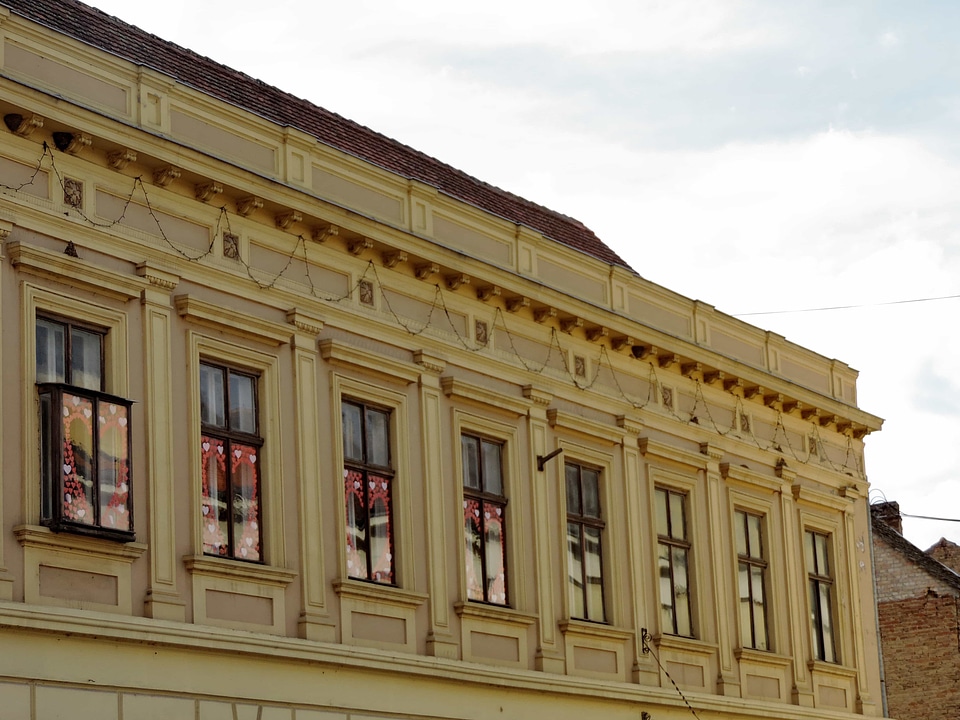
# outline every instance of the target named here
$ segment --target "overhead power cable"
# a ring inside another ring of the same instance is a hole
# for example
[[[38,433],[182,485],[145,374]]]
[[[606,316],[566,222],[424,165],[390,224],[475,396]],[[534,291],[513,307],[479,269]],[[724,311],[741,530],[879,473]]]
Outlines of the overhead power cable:
[[[741,317],[767,315],[817,312],[865,308],[937,301],[956,299],[960,299],[960,294],[953,295],[910,299],[876,303],[850,305],[800,309],[768,311],[740,313],[733,313],[732,317]]]

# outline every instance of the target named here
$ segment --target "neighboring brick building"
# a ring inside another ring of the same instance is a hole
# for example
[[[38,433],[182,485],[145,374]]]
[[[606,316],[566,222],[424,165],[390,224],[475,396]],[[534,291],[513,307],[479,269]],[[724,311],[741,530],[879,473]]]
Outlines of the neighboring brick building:
[[[925,553],[900,535],[900,517],[898,503],[884,503],[873,507],[873,540],[879,623],[884,667],[888,715],[895,718],[956,719],[960,714],[960,575],[935,558],[940,557],[956,563],[959,547],[944,538]]]

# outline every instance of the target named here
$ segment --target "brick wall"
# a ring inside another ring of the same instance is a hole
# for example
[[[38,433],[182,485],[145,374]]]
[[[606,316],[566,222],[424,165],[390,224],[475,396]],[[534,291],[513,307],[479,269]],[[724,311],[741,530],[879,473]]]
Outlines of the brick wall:
[[[927,550],[927,554],[956,572],[960,573],[960,546],[942,537],[934,546]]]
[[[906,720],[916,718],[927,720],[957,720],[960,716],[960,598],[953,596],[940,596],[932,591],[919,598],[882,603],[878,606],[889,716]]]
[[[940,595],[957,594],[955,590],[917,566],[901,553],[875,535],[873,540],[874,548],[874,561],[878,603],[918,598],[926,595],[927,591],[931,589]]]

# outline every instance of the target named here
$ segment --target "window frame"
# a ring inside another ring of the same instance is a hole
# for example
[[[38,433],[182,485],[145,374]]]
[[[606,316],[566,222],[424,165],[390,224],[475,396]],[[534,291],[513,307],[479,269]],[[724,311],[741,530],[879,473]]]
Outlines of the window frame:
[[[834,532],[804,525],[803,532],[802,550],[807,578],[807,599],[810,622],[811,654],[815,661],[837,664],[841,663],[837,606],[838,581],[836,575],[836,554]],[[827,574],[818,573],[815,538],[823,538],[825,546],[824,553],[827,566]],[[824,608],[821,601],[821,591],[825,586],[828,592],[826,611],[830,632],[830,643],[828,648],[824,635]],[[807,539],[812,539],[814,543],[808,552]],[[827,657],[828,649],[831,656]],[[814,564],[811,568],[811,558]]]
[[[222,441],[226,450],[224,454],[228,461],[224,463],[227,480],[226,496],[232,499],[231,508],[236,501],[235,469],[229,459],[236,451],[232,449],[235,443],[256,448],[256,459],[252,461],[255,471],[254,495],[257,509],[256,531],[256,558],[246,557],[242,544],[237,552],[236,524],[233,518],[228,519],[226,526],[226,552],[207,552],[205,542],[200,546],[205,556],[258,564],[263,564],[263,528],[262,473],[260,461],[264,444],[260,426],[259,386],[260,378],[259,374],[216,360],[200,357],[199,368],[207,367],[220,372],[223,379],[224,425],[204,423],[202,409],[202,382],[201,387],[201,416],[200,421],[201,459],[206,451],[204,447],[211,439]],[[254,432],[243,431],[232,427],[231,378],[234,374],[252,380]],[[211,506],[203,494],[201,481],[201,513]],[[201,523],[213,518],[201,517]],[[253,545],[253,538],[248,537],[249,545]]]
[[[565,522],[563,534],[565,550],[566,581],[568,609],[568,615],[571,619],[600,624],[609,624],[610,613],[608,609],[607,568],[608,561],[604,550],[607,525],[604,513],[605,499],[604,467],[592,463],[564,457],[562,477]],[[590,617],[589,595],[583,547],[586,528],[592,528],[598,531],[599,541],[598,553],[600,560],[600,617]],[[573,615],[574,595],[577,591],[575,582],[573,581],[569,529],[572,524],[579,527],[581,582],[581,600],[584,610],[583,615]],[[597,491],[598,513],[596,517],[583,514],[583,473],[584,469],[597,474]],[[567,467],[577,468],[578,478],[578,503],[581,509],[580,513],[573,512],[566,502],[567,494]]]
[[[201,558],[208,563],[226,563],[235,567],[248,567],[251,573],[258,573],[257,568],[285,566],[285,546],[283,528],[283,469],[281,459],[281,435],[279,397],[279,359],[276,355],[207,336],[197,330],[187,330],[187,342],[189,357],[187,383],[189,389],[187,413],[190,419],[187,440],[189,448],[192,542],[195,558]],[[259,404],[258,428],[263,444],[258,452],[260,502],[259,523],[261,546],[259,562],[244,561],[222,556],[205,555],[202,528],[202,451],[201,444],[202,428],[200,392],[200,362],[233,368],[241,372],[259,377],[256,391]]]
[[[464,511],[462,518],[464,535],[464,566],[468,567],[467,554],[466,518],[469,502],[474,501],[478,503],[477,513],[480,518],[486,518],[484,508],[488,504],[502,508],[500,522],[502,581],[501,602],[491,599],[487,544],[487,533],[478,532],[480,547],[481,572],[480,585],[482,597],[470,597],[471,590],[469,580],[465,585],[467,600],[471,602],[478,602],[499,607],[510,607],[511,594],[509,549],[513,539],[508,525],[511,515],[507,511],[509,500],[506,494],[506,476],[505,465],[507,448],[504,441],[467,430],[462,430],[459,434],[460,439],[462,507]],[[499,494],[486,490],[483,444],[495,445],[498,449]],[[467,487],[466,479],[465,454],[464,441],[468,438],[477,441],[478,488]]]
[[[24,437],[40,437],[41,424],[36,366],[37,358],[36,330],[38,318],[44,318],[101,333],[101,391],[78,388],[84,394],[96,394],[104,400],[129,406],[128,393],[127,312],[89,302],[76,295],[68,296],[28,282],[21,282],[21,365],[23,372],[21,425]],[[132,453],[132,428],[128,425],[127,434],[128,449],[127,462],[128,478],[127,507],[130,519],[129,530],[118,531],[100,527],[44,520],[43,483],[41,454],[36,443],[23,443],[21,453],[23,473],[22,514],[30,522],[69,534],[77,534],[121,542],[133,542],[136,534],[133,509],[137,470]],[[70,389],[66,384],[52,383]],[[133,423],[128,413],[128,423]]]
[[[348,458],[345,450],[346,428],[341,424],[341,445],[344,449],[343,478],[347,481],[349,471],[360,473],[361,478],[358,489],[362,490],[362,502],[366,531],[363,541],[364,571],[363,577],[351,573],[351,559],[347,559],[347,576],[354,580],[396,587],[395,534],[394,505],[396,472],[394,466],[394,448],[392,427],[395,421],[392,410],[379,404],[352,397],[341,397],[339,405],[342,419],[345,405],[360,408],[360,442],[362,459]],[[381,580],[375,572],[374,559],[371,551],[373,539],[371,516],[370,479],[371,474],[386,481],[388,486],[383,489],[387,495],[387,552],[389,564],[389,574],[386,580]],[[370,438],[367,426],[369,413],[378,413],[386,415],[387,464],[378,464],[369,459],[371,449],[368,445]],[[344,494],[344,504],[348,500]]]
[[[335,438],[330,455],[332,477],[337,478],[335,482],[337,511],[335,515],[338,547],[338,575],[341,583],[355,583],[386,589],[401,589],[416,586],[415,569],[411,555],[413,547],[409,449],[409,421],[406,395],[388,388],[350,377],[337,372],[331,372],[331,417]],[[343,473],[345,466],[341,404],[344,399],[361,401],[390,411],[392,421],[389,428],[393,471],[391,503],[392,507],[394,584],[368,582],[350,576],[347,571],[346,521]]]
[[[734,547],[737,565],[738,617],[740,624],[740,638],[741,648],[767,652],[772,651],[769,584],[770,564],[769,558],[768,518],[765,513],[741,507],[734,507]],[[766,647],[758,647],[756,627],[757,623],[754,600],[754,587],[752,581],[754,568],[761,571],[760,590],[762,597],[762,607],[760,615]],[[740,572],[743,567],[747,567],[748,579],[749,624],[745,626],[741,605],[744,601],[743,590],[740,584]],[[751,547],[749,528],[746,524],[751,517],[759,521],[757,534],[760,547],[756,555]],[[742,554],[739,547],[739,532],[740,515],[744,520],[743,534],[746,552]]]
[[[661,630],[665,634],[679,637],[696,638],[696,627],[693,598],[695,582],[695,569],[693,563],[693,542],[691,528],[691,504],[690,489],[682,489],[662,484],[656,484],[653,488],[653,506],[654,518],[653,527],[656,534],[657,551],[655,556],[658,581],[658,592],[657,597]],[[674,550],[684,553],[687,578],[687,590],[685,602],[689,633],[680,632],[678,613],[678,604],[674,568]],[[668,629],[664,619],[664,614],[667,610],[663,603],[663,586],[660,574],[661,547],[666,547],[669,552],[669,590],[671,603],[669,609],[671,622]],[[670,504],[670,496],[681,497],[683,532],[682,537],[673,537]],[[660,493],[664,493],[666,501],[667,535],[661,534],[659,524],[659,501]]]

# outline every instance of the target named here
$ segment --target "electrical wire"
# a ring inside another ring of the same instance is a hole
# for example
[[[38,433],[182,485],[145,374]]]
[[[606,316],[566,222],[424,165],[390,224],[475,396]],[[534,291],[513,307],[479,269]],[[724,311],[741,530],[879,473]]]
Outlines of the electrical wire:
[[[800,309],[768,311],[741,313],[736,313],[730,314],[734,317],[740,317],[783,314],[818,312],[888,306],[904,304],[939,301],[955,299],[960,299],[960,294],[953,295],[910,299],[875,303]]]

